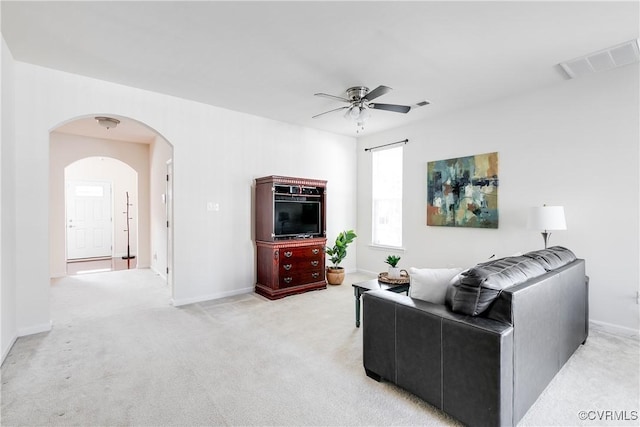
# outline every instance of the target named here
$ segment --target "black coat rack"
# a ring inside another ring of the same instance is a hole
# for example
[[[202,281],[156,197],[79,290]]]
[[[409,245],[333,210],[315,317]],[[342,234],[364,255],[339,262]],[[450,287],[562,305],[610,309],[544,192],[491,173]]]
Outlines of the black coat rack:
[[[129,199],[129,194],[127,190],[126,195],[126,211],[122,213],[126,214],[126,224],[127,224],[126,228],[127,238],[127,255],[122,257],[122,259],[126,259],[129,268],[129,260],[134,259],[135,255],[130,255],[130,223],[129,221],[133,218],[130,218],[129,207],[132,206]]]

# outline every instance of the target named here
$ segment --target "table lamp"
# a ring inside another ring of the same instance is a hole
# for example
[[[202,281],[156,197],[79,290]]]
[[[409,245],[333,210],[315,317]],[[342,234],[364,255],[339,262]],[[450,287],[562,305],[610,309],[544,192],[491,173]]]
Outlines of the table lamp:
[[[528,229],[541,230],[544,241],[544,247],[547,248],[548,239],[551,234],[549,230],[567,230],[563,206],[549,206],[543,205],[543,207],[532,207],[530,210],[528,220]]]

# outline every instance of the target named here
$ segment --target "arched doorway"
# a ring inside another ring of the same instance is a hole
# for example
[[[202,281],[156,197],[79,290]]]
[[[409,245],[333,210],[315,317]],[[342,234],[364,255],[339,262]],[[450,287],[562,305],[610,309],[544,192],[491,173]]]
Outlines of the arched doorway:
[[[172,295],[171,283],[172,271],[167,274],[167,268],[170,264],[168,253],[167,205],[167,162],[173,158],[173,146],[154,130],[136,120],[122,116],[110,115],[120,121],[117,127],[108,129],[98,124],[94,117],[105,114],[93,114],[72,119],[52,129],[49,134],[50,148],[50,208],[49,212],[50,262],[50,274],[52,278],[66,275],[67,248],[66,244],[67,234],[65,190],[65,168],[83,159],[109,159],[126,164],[137,173],[136,232],[136,259],[138,268],[150,268],[168,281]],[[115,219],[125,208],[121,195],[115,194],[113,211]],[[114,233],[119,233],[118,228],[114,228]]]
[[[75,274],[98,271],[135,268],[137,264],[136,255],[138,251],[138,174],[131,166],[119,160],[108,157],[88,157],[72,163],[65,168],[65,208],[67,274]]]

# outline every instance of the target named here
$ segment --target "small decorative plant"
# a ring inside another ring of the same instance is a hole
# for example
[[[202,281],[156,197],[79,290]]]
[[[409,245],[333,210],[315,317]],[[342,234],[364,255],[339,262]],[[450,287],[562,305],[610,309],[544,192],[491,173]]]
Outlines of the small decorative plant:
[[[354,230],[348,230],[342,232],[338,234],[335,241],[335,245],[332,247],[327,246],[325,252],[329,256],[332,266],[329,268],[343,268],[338,265],[343,261],[347,254],[347,247],[357,236]]]
[[[401,277],[401,272],[400,268],[397,267],[398,262],[400,261],[401,257],[393,255],[389,255],[385,261],[389,266],[388,271],[388,278],[393,279],[400,279]]]
[[[389,255],[385,261],[384,262],[388,264],[393,268],[396,268],[399,261],[400,261],[401,257],[393,255]]]

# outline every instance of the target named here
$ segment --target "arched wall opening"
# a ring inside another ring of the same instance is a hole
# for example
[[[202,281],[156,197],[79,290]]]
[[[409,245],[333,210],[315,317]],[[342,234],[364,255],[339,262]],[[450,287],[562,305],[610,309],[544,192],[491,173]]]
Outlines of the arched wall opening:
[[[167,267],[172,264],[167,255],[170,251],[168,245],[170,241],[166,224],[167,212],[167,162],[171,162],[173,155],[173,146],[157,132],[142,123],[130,118],[116,115],[108,115],[121,121],[116,128],[107,129],[98,125],[94,116],[104,116],[104,114],[92,114],[71,119],[53,128],[49,134],[50,151],[49,162],[50,207],[49,212],[50,277],[60,277],[66,275],[66,235],[65,210],[65,168],[83,159],[92,158],[103,158],[121,162],[127,165],[137,173],[137,199],[136,204],[137,222],[136,226],[137,240],[135,254],[138,268],[150,268],[165,278],[172,285],[171,274],[167,274]],[[117,193],[114,198],[114,215],[118,215],[126,206]],[[115,227],[115,233],[120,232]]]
[[[65,168],[65,193],[66,259],[67,263],[92,258],[122,258],[128,256],[135,256],[138,252],[138,207],[139,203],[138,174],[131,166],[119,160],[108,157],[88,157],[72,163]]]

